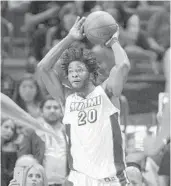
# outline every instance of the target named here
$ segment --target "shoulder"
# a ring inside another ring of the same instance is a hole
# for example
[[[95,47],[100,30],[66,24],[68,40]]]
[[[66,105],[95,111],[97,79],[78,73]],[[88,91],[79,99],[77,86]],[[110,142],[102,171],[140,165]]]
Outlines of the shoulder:
[[[65,95],[66,96],[66,100],[69,100],[74,98],[75,97],[75,93],[70,89],[65,90],[67,91]]]
[[[24,129],[24,135],[27,136],[31,136],[34,132],[35,131],[31,128],[28,128]]]
[[[37,136],[36,131],[35,130],[31,128],[27,128],[26,130],[25,128],[24,135],[24,136],[32,140],[34,140]]]
[[[116,108],[120,110],[120,103],[119,99],[120,97],[113,95],[112,90],[107,89],[106,85],[106,81],[104,81],[101,85],[102,88],[107,96],[111,102]]]

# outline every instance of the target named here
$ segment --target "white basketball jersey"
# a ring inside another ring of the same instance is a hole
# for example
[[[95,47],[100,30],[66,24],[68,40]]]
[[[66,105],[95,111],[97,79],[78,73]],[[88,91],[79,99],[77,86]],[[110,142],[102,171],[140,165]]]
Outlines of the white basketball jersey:
[[[118,179],[116,175],[123,173],[125,167],[123,151],[122,144],[122,136],[119,124],[119,119],[120,111],[112,104],[110,100],[101,86],[97,86],[85,99],[77,95],[76,93],[68,96],[66,100],[65,111],[63,122],[66,126],[66,131],[70,147],[70,168],[85,174],[96,179],[100,179],[108,177],[116,177],[116,181],[118,182]]]

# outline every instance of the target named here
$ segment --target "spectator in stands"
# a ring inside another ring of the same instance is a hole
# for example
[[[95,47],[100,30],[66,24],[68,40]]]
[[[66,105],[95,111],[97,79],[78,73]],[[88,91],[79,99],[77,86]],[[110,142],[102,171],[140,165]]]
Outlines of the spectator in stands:
[[[130,183],[129,186],[143,186],[143,180],[140,166],[136,163],[128,162],[127,165],[126,171],[128,179]]]
[[[17,88],[16,86],[16,91],[14,96],[14,100],[19,106],[30,114],[34,117],[39,117],[40,115],[40,110],[39,106],[40,102],[42,99],[42,95],[40,89],[40,88],[34,77],[34,75],[30,74],[25,74],[23,78],[22,78],[18,84]]]
[[[22,138],[19,146],[17,155],[18,157],[22,157],[24,155],[33,155],[34,159],[35,158],[42,166],[43,164],[45,149],[45,144],[43,140],[39,137],[33,129],[24,127],[22,125]]]
[[[163,157],[160,164],[158,172],[160,185],[165,186],[169,186],[170,184],[170,142],[168,142],[167,146],[166,144],[164,151],[165,149]]]
[[[170,185],[170,140],[170,100],[169,98],[167,103],[166,101],[162,114],[161,112],[161,117],[159,122],[160,126],[161,126],[159,131],[158,132],[156,137],[146,138],[148,139],[144,140],[144,146],[145,154],[149,156],[151,156],[159,153],[164,146],[166,149],[165,153],[161,162],[159,170],[159,174],[161,179],[160,178],[161,184],[161,185],[166,186]],[[166,81],[165,90],[165,91],[168,95],[168,96],[170,99],[170,48],[169,48],[166,53],[164,57],[164,73]]]
[[[88,1],[83,1],[82,5],[82,9],[83,15],[81,16],[87,16],[90,12],[93,7],[94,9],[95,4],[96,6],[97,1],[91,1],[91,3]]]
[[[156,157],[148,157],[148,155],[145,159],[145,163],[144,167],[143,176],[144,182],[145,182],[147,186],[160,186],[159,177],[158,173],[159,165],[156,163],[159,163],[159,160],[156,159],[161,159],[161,158],[163,154],[161,151]]]
[[[23,155],[23,156],[18,158],[15,164],[15,167],[19,167],[26,168],[39,163],[37,161],[32,155]],[[10,182],[10,185],[14,180],[13,178]],[[4,185],[2,184],[2,186],[6,186]]]
[[[28,35],[28,39],[30,39],[30,55],[34,56],[37,61],[40,61],[42,58],[42,51],[45,45],[45,37],[48,27],[51,26],[52,22],[54,25],[54,22],[53,22],[57,16],[60,8],[56,2],[42,1],[31,1],[30,4],[28,11],[25,16],[25,22],[22,28],[22,30],[26,32]],[[53,19],[53,21],[50,20]]]
[[[10,180],[12,179],[14,166],[17,159],[17,149],[15,143],[14,145],[14,141],[16,138],[16,126],[13,120],[7,117],[2,117],[1,120],[1,174],[2,184],[3,186],[7,186],[8,185]]]
[[[42,132],[38,133],[41,138],[45,141],[45,146],[44,165],[48,181],[48,184],[54,186],[52,185],[56,184],[60,186],[64,183],[65,178],[67,174],[67,165],[66,156],[67,158],[66,143],[64,126],[62,123],[62,119],[63,117],[61,107],[59,103],[50,96],[48,96],[42,101],[41,105],[42,113],[42,118],[40,121],[44,126],[54,131],[59,136],[61,143],[60,141],[60,145],[52,136]],[[53,163],[56,162],[56,164]]]
[[[151,63],[152,69],[155,74],[159,74],[156,61],[157,56],[155,52],[152,51],[153,46],[152,46],[148,36],[145,31],[143,31],[140,27],[140,21],[138,16],[134,14],[128,20],[126,29],[124,31],[121,27],[121,32],[120,37],[121,43],[125,48],[129,57],[133,63],[133,65],[136,65],[136,62],[141,61],[148,61]]]
[[[58,21],[59,22],[55,24],[48,29],[46,35],[46,41],[44,51],[44,56],[54,45],[54,43],[58,42],[67,35],[70,29],[73,25],[75,22],[77,16],[77,12],[76,5],[74,2],[69,2],[64,5],[59,12],[58,17],[56,18]]]
[[[48,186],[46,176],[44,169],[40,164],[36,163],[27,167],[25,167],[24,171],[23,178],[21,178],[23,181],[23,185],[26,186],[32,185],[41,186]],[[9,185],[9,186],[13,186],[18,185],[20,184],[16,181],[18,180],[12,179]]]
[[[46,133],[38,131],[36,131],[37,135],[45,142],[45,149],[41,149],[37,150],[40,154],[43,159],[43,165],[45,169],[48,180],[48,184],[51,185],[56,184],[59,186],[61,186],[63,183],[67,174],[67,163],[66,159],[67,155],[66,148],[66,143],[64,127],[62,123],[62,113],[60,104],[55,101],[52,97],[48,96],[41,102],[42,117],[39,121],[45,127],[51,130],[55,131],[55,133],[59,136],[60,140],[60,144],[50,135]],[[24,154],[28,154],[29,151],[32,155],[32,152],[28,149],[30,149],[30,144],[32,144],[32,148],[38,148],[38,143],[36,144],[31,143],[32,137],[30,136],[29,138],[29,133],[24,139],[22,144],[22,148],[20,152],[20,156]],[[53,163],[56,162],[55,164]]]
[[[28,167],[32,165],[39,163],[38,162],[33,156],[29,154],[30,155],[24,155],[18,158],[16,162],[15,167]]]
[[[158,53],[158,58],[160,61],[163,57],[164,52],[170,47],[170,1],[165,1],[162,10],[157,12],[152,16],[148,22],[148,26],[147,28],[150,39],[151,45],[153,46],[153,50]]]
[[[15,81],[10,75],[6,74],[2,74],[1,79],[1,92],[3,93],[12,99],[13,99],[15,87]]]
[[[56,26],[51,27],[47,30],[46,37],[46,41],[44,51],[44,56],[54,45],[54,44],[58,42],[67,35],[70,29],[73,25],[75,22],[77,16],[75,15],[77,14],[71,13],[69,11],[69,13],[62,15],[61,13],[61,20],[59,20],[59,24],[54,25]]]
[[[6,1],[1,1],[1,39],[2,37],[1,41],[2,57],[4,57],[4,58],[12,54],[12,50],[13,34],[14,28],[13,24],[8,20],[6,19],[6,15],[8,11],[9,7],[8,6],[8,2]]]

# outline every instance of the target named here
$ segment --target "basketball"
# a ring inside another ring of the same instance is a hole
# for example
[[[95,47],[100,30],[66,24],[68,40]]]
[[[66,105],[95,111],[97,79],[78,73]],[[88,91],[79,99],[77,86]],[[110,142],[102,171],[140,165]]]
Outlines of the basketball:
[[[117,30],[117,24],[114,18],[108,13],[104,11],[97,11],[88,15],[88,16],[85,21],[84,26],[84,32],[87,38],[91,43],[96,44],[103,44],[109,40]]]

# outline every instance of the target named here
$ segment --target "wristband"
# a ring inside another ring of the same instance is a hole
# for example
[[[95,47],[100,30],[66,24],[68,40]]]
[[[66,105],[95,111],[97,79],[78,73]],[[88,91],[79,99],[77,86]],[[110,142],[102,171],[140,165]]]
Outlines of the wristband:
[[[115,43],[118,42],[119,44],[118,38],[116,37],[112,37],[110,44],[111,46]]]

